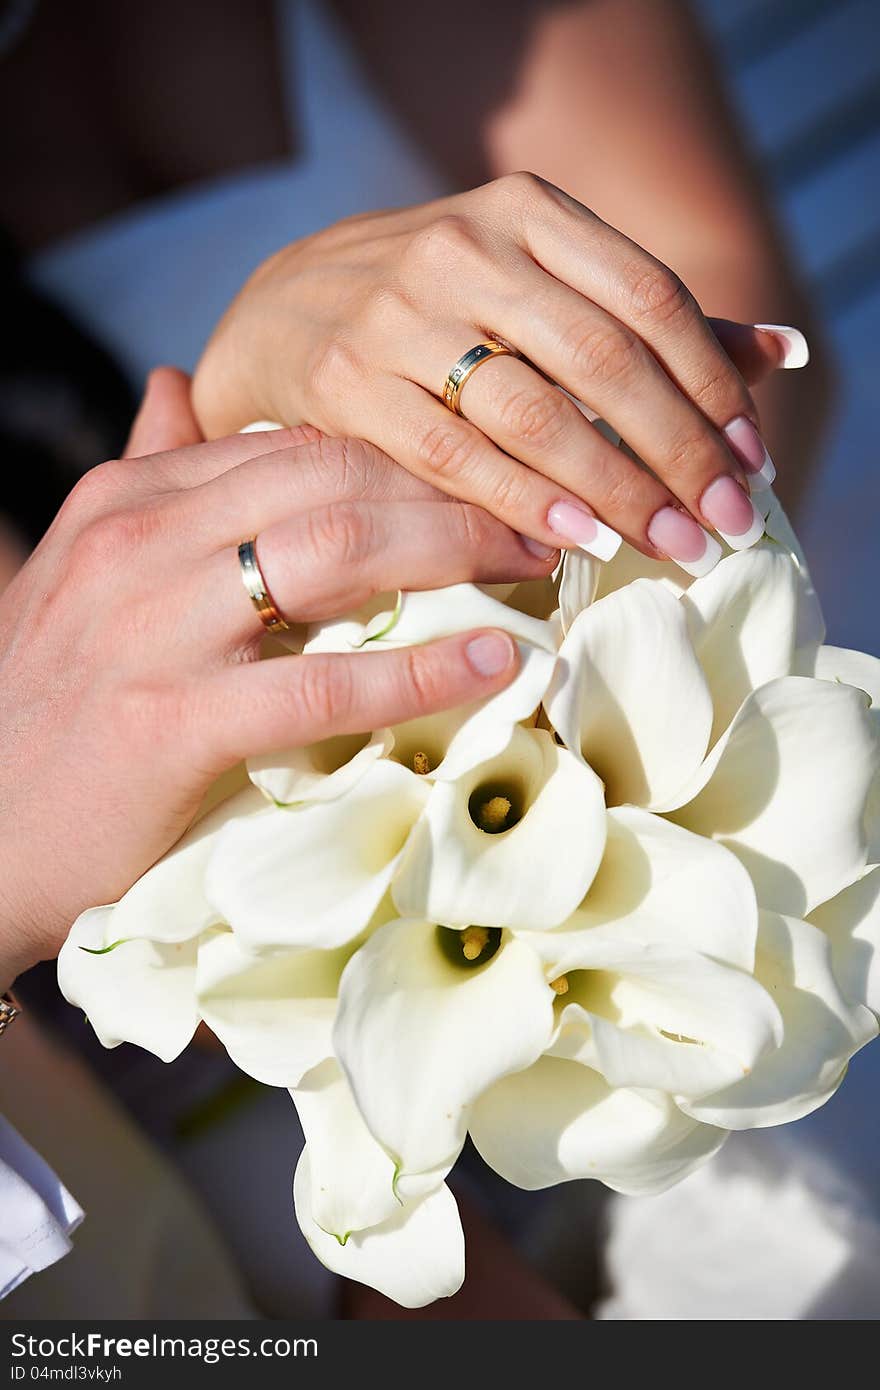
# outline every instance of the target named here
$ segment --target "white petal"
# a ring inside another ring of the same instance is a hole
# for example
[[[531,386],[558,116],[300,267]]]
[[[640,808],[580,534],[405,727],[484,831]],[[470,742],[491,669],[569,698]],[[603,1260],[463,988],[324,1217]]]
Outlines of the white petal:
[[[111,939],[147,938],[159,942],[177,942],[191,939],[219,920],[217,911],[209,902],[205,892],[205,878],[209,861],[219,835],[230,820],[259,814],[266,802],[253,788],[249,787],[223,802],[193,825],[176,844],[129,889],[115,906]]]
[[[196,940],[158,945],[154,941],[133,939],[114,946],[116,915],[114,907],[98,907],[84,912],[73,925],[58,958],[58,981],[62,994],[70,1003],[82,1008],[101,1043],[109,1049],[127,1041],[151,1051],[162,1060],[169,1063],[188,1045],[198,1021],[195,993]]]
[[[380,730],[370,735],[341,735],[304,747],[290,750],[283,754],[269,754],[247,760],[248,773],[253,784],[278,805],[285,806],[302,802],[331,800],[347,792],[376,759],[387,755],[393,745],[389,730]]]
[[[373,1287],[404,1307],[422,1307],[457,1291],[464,1279],[464,1239],[456,1203],[445,1184],[425,1197],[401,1208],[396,1216],[370,1230],[354,1234],[342,1245],[318,1226],[311,1215],[313,1180],[308,1149],[303,1149],[294,1178],[294,1197],[297,1220],[316,1258],[335,1273]]]
[[[769,541],[774,542],[793,555],[797,563],[799,578],[799,603],[794,674],[810,674],[816,650],[823,643],[825,635],[824,618],[804,554],[791,525],[775,494],[771,492],[766,495],[766,504],[760,503],[759,508],[765,517],[765,544]]]
[[[820,679],[852,686],[865,692],[869,697],[873,711],[880,713],[880,659],[854,650],[824,645],[817,652],[813,674]]]
[[[200,942],[197,973],[197,994],[201,1016],[221,1041],[237,1067],[267,1085],[288,1087],[298,1084],[304,1073],[332,1054],[332,1033],[339,979],[351,952],[350,946],[331,951],[301,950],[261,957],[246,953],[232,931],[208,932]]]
[[[828,1100],[842,1080],[850,1057],[877,1033],[877,1021],[867,1008],[844,1000],[832,971],[830,944],[822,932],[808,923],[769,912],[762,912],[755,974],[773,996],[782,1014],[785,1032],[780,1048],[765,1055],[747,1078],[696,1103],[681,1102],[682,1109],[702,1121],[732,1129],[763,1127],[790,1122],[810,1113]]]
[[[867,1005],[875,1013],[880,1015],[880,868],[874,868],[862,878],[813,911],[809,920],[822,930],[831,943],[832,961],[835,976],[846,999]]]
[[[561,928],[528,940],[557,974],[575,967],[591,941],[611,946],[634,937],[675,951],[692,950],[745,970],[752,970],[758,918],[756,898],[750,877],[736,857],[720,845],[639,808],[621,807],[608,811],[606,849],[596,877],[579,908]]]
[[[567,633],[579,614],[592,603],[596,595],[603,565],[597,558],[579,550],[571,549],[563,552],[559,596],[559,606],[563,634]]]
[[[481,925],[541,930],[562,923],[580,902],[596,871],[604,850],[606,814],[601,784],[593,771],[541,730],[516,728],[505,752],[452,783],[435,783],[424,814],[413,833],[391,891],[401,915],[425,918],[449,925]],[[493,835],[475,825],[469,807],[475,798],[487,798],[505,794],[521,817],[510,829]]]
[[[449,930],[426,922],[402,920],[381,927],[351,960],[343,975],[334,1037],[336,1050],[370,1130],[406,1172],[420,1173],[451,1162],[464,1140],[468,1107],[483,1089],[505,1073],[530,1065],[549,1043],[553,1021],[552,996],[535,953],[509,936],[486,964],[472,968],[454,963],[437,934]]]
[[[308,1145],[310,1167],[317,1176],[311,1187],[311,1216],[322,1230],[342,1243],[354,1232],[375,1226],[399,1214],[403,1203],[395,1193],[395,1164],[369,1133],[358,1110],[347,1081],[335,1059],[329,1058],[304,1076],[300,1085],[291,1091]]]
[[[543,1056],[533,1067],[501,1080],[483,1094],[473,1108],[469,1129],[474,1143],[484,1159],[507,1181],[531,1191],[573,1179],[596,1178],[618,1191],[630,1194],[658,1192],[678,1181],[718,1151],[726,1136],[725,1131],[689,1121],[663,1093],[612,1088],[595,1072],[576,1062]]]
[[[871,714],[880,741],[880,659],[857,651],[827,646],[818,648],[812,673],[818,678],[852,686],[864,692],[871,701]],[[880,770],[877,772],[869,794],[866,815],[866,828],[869,847],[869,861],[873,864],[880,864]]]
[[[714,707],[712,742],[724,731],[749,693],[774,678],[791,673],[797,639],[800,582],[797,559],[774,543],[762,542],[752,548],[735,553],[722,560],[709,575],[695,582],[681,601],[687,615],[692,642],[709,685]]]
[[[749,697],[695,779],[705,785],[675,813],[675,821],[725,844],[745,863],[757,890],[759,905],[796,916],[805,914],[861,875],[869,854],[863,814],[880,756],[880,749],[864,694],[848,686],[797,677],[774,680]]]
[[[631,940],[610,949],[597,944],[593,951],[585,951],[582,969],[566,972],[570,990],[559,1000],[559,1033],[551,1049],[553,1054],[586,1063],[600,1072],[611,1085],[658,1089],[676,1096],[699,1097],[748,1075],[760,1057],[782,1040],[782,1021],[772,999],[751,975],[710,960],[694,952],[674,954],[657,945]]]
[[[228,824],[219,837],[207,871],[207,893],[221,919],[228,923],[246,947],[287,945],[331,949],[354,939],[366,926],[389,885],[408,835],[427,799],[430,787],[413,773],[392,762],[380,759],[340,798],[289,809],[268,807],[256,816]]]
[[[598,601],[579,615],[564,641],[557,669],[544,704],[550,719],[567,746],[593,766],[605,783],[608,805],[628,803],[649,806],[666,803],[691,776],[705,754],[713,718],[710,694],[689,638],[684,610],[680,602],[660,585],[642,579]]]

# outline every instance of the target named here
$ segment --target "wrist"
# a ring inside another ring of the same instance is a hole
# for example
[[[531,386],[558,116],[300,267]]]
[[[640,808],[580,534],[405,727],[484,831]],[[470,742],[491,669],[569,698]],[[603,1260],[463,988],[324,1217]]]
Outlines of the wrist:
[[[38,936],[27,924],[27,915],[14,905],[13,897],[8,890],[8,884],[4,884],[0,897],[0,995],[9,991],[18,977],[46,956],[48,952],[40,947]]]

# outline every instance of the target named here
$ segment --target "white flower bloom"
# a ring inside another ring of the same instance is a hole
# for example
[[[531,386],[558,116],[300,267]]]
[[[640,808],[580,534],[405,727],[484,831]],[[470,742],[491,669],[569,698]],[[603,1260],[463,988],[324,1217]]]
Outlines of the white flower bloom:
[[[294,1200],[297,1219],[305,1237],[318,1259],[336,1274],[366,1283],[404,1307],[418,1308],[455,1293],[464,1279],[464,1239],[455,1199],[445,1184],[421,1197],[402,1204],[395,1215],[379,1225],[352,1234],[344,1244],[321,1228],[312,1215],[312,1196],[317,1179],[313,1174],[308,1146],[299,1158],[294,1181]]]
[[[482,1094],[470,1115],[470,1134],[480,1154],[502,1176],[516,1186],[532,1191],[575,1179],[596,1178],[620,1193],[642,1194],[660,1191],[678,1181],[718,1151],[728,1131],[691,1121],[661,1092],[611,1087],[597,1072],[576,1062],[546,1055],[528,1069],[501,1080]]]
[[[794,916],[802,916],[859,877],[869,860],[865,810],[878,765],[878,739],[864,693],[849,686],[798,677],[782,677],[752,692],[697,774],[694,783],[674,800],[675,820],[699,834],[715,838],[733,850],[750,871],[761,906]]]
[[[606,818],[602,787],[594,772],[541,730],[519,728],[502,753],[453,782],[439,782],[433,787],[424,813],[410,838],[393,886],[394,901],[403,916],[424,917],[447,926],[481,926],[540,929],[559,925],[581,900],[597,869],[605,846]]]
[[[369,1129],[406,1175],[423,1173],[453,1162],[465,1138],[469,1105],[493,1080],[531,1064],[549,1044],[553,1026],[553,998],[536,953],[509,933],[476,928],[470,938],[433,922],[403,919],[379,928],[348,964],[342,978],[334,1040],[336,1052]],[[471,941],[477,949],[472,960],[465,953]]]
[[[592,766],[605,783],[608,805],[629,803],[649,807],[668,803],[700,765],[706,752],[713,720],[710,690],[690,641],[684,607],[664,586],[642,579],[595,602],[575,619],[561,647],[558,666],[546,698],[547,715],[569,749]]]
[[[396,763],[379,759],[358,779],[345,796],[292,808],[265,807],[258,815],[229,821],[220,832],[207,870],[206,893],[222,921],[229,923],[239,940],[249,948],[292,946],[331,949],[352,940],[364,930],[391,882],[408,837],[425,804],[431,787]]]
[[[111,1049],[126,1040],[145,1048],[169,1063],[189,1044],[198,1023],[195,984],[198,937],[175,943],[133,938],[121,941],[113,935],[115,906],[92,908],[79,916],[63,946],[58,959],[58,982],[65,999],[83,1009],[101,1044]]]
[[[780,1045],[747,1075],[719,1093],[691,1101],[679,1101],[682,1109],[696,1118],[731,1130],[787,1123],[810,1113],[828,1100],[842,1081],[850,1056],[878,1034],[877,1020],[867,1007],[845,1000],[833,971],[830,943],[819,929],[809,923],[762,911],[755,976],[772,995],[782,1015],[784,1030]]]

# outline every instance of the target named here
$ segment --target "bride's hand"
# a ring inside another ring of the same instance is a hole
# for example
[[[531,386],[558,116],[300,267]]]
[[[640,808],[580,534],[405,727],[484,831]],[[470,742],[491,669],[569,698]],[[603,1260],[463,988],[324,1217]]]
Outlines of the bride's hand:
[[[468,193],[418,207],[354,218],[286,248],[259,268],[219,325],[195,376],[194,403],[206,434],[226,433],[254,418],[311,423],[329,432],[366,438],[437,488],[483,506],[520,532],[549,544],[582,544],[605,557],[616,538],[597,528],[594,515],[650,555],[668,555],[701,573],[720,552],[696,521],[743,546],[758,538],[762,525],[750,502],[748,480],[769,481],[773,471],[758,433],[755,407],[746,384],[806,352],[800,337],[706,319],[687,289],[669,269],[560,190],[531,175],[517,173]],[[488,335],[516,347],[528,361],[499,355],[480,364],[461,392],[462,419],[438,400],[452,364]],[[653,472],[647,472],[610,445],[548,377],[611,424]]]
[[[113,901],[180,836],[213,778],[246,756],[390,724],[482,697],[507,685],[518,666],[517,648],[507,633],[484,631],[381,654],[282,656],[257,663],[264,628],[242,583],[236,544],[258,534],[258,559],[274,601],[290,621],[315,620],[352,610],[373,593],[471,580],[491,582],[545,576],[559,554],[538,558],[508,529],[474,507],[450,503],[367,445],[322,439],[313,431],[245,435],[168,449],[170,441],[199,437],[188,410],[185,377],[159,373],[135,432],[135,456],[96,467],[79,482],[42,542],[0,599],[0,992],[24,967],[57,950],[72,920],[85,906]]]

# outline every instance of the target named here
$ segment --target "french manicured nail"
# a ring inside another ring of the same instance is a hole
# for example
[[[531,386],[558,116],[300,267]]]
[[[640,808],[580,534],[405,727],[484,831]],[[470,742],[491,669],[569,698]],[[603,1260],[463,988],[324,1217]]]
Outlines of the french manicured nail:
[[[550,529],[567,541],[575,544],[582,550],[603,561],[611,560],[619,548],[622,538],[617,532],[603,523],[583,506],[567,501],[558,501],[551,506],[547,518]]]
[[[771,486],[776,476],[776,470],[762,439],[754,424],[746,416],[740,416],[731,421],[722,431],[732,451],[749,474],[750,487],[754,491],[761,491]]]
[[[688,573],[696,577],[701,577],[711,571],[722,556],[721,546],[693,518],[669,504],[654,514],[647,528],[648,537],[657,550],[666,555]]]
[[[777,340],[782,351],[782,358],[779,365],[783,369],[795,369],[805,367],[810,359],[809,346],[803,333],[791,326],[761,323],[753,325],[757,329],[772,334]]]
[[[525,549],[532,555],[541,560],[547,560],[558,554],[558,548],[550,546],[526,536],[522,535],[520,538]]]
[[[509,667],[513,658],[513,642],[510,637],[500,633],[487,633],[473,639],[467,644],[466,651],[467,660],[476,673],[485,678],[490,678],[502,673]]]
[[[763,535],[765,527],[764,520],[747,494],[730,475],[721,475],[705,489],[700,499],[700,510],[703,516],[732,548],[738,550],[750,547]]]

